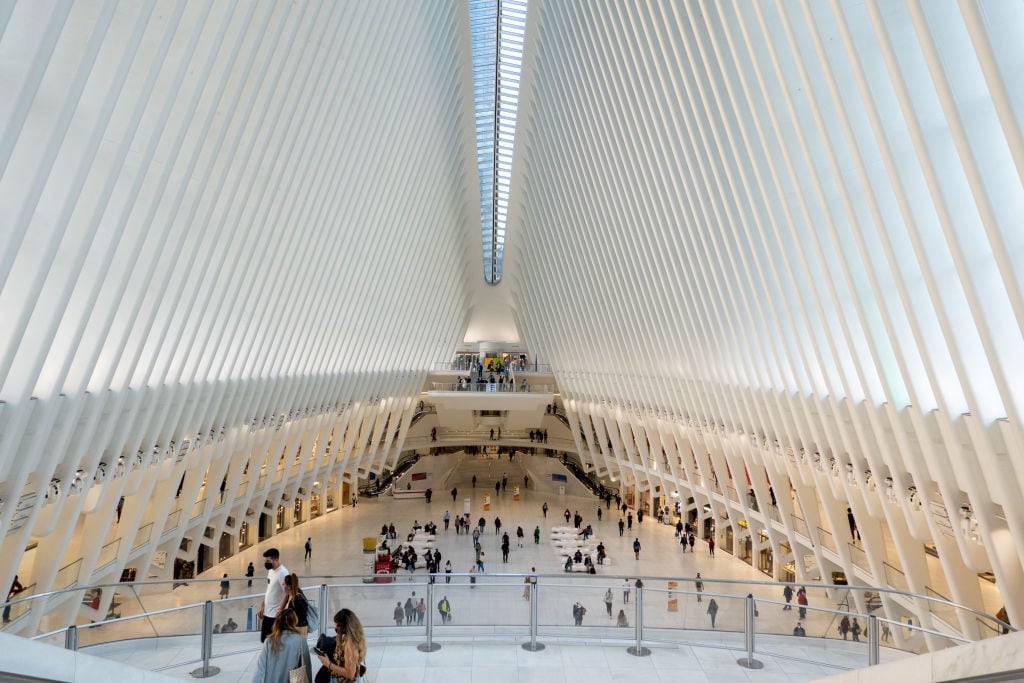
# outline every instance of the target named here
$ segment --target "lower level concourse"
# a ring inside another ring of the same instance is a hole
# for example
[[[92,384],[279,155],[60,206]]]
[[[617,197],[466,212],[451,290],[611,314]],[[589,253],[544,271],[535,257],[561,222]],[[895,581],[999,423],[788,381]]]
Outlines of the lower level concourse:
[[[703,540],[684,552],[672,527],[648,516],[640,522],[631,508],[632,529],[618,530],[620,515],[591,495],[580,495],[578,482],[560,483],[541,473],[542,467],[558,461],[542,457],[489,458],[448,455],[428,459],[437,480],[430,504],[423,498],[365,497],[336,511],[291,528],[215,566],[195,580],[159,594],[115,598],[123,615],[215,600],[216,631],[231,618],[240,631],[214,635],[212,664],[220,669],[215,681],[252,681],[260,645],[258,631],[250,631],[266,582],[262,553],[273,546],[315,602],[319,583],[348,585],[330,589],[329,616],[344,606],[354,610],[368,632],[367,667],[372,681],[732,681],[811,681],[868,664],[866,635],[844,642],[836,631],[849,596],[808,585],[808,611],[802,620],[794,596],[792,608],[786,610],[782,585],[765,581],[765,575],[720,549],[713,557]],[[181,620],[197,620],[197,608],[145,623],[130,621],[79,631],[84,651],[187,679],[196,665],[200,644],[196,637],[148,639],[156,634],[189,632]],[[358,576],[365,574],[364,537],[377,541],[382,526],[394,524],[398,538],[388,544],[403,544],[415,525],[437,524],[433,548],[441,554],[441,571],[451,562],[452,578],[439,577],[430,594],[425,571],[400,569],[392,582],[364,584]],[[607,558],[592,575],[565,572],[564,548],[556,545],[566,510],[594,530],[589,546],[604,545]],[[425,625],[395,625],[395,607],[430,597],[426,608],[434,612],[433,640],[442,646],[433,653],[416,648],[425,641]],[[759,671],[737,665],[743,654],[744,600],[748,592],[758,600],[757,621]],[[520,646],[529,641],[530,601],[523,596],[524,576],[536,571],[538,615],[544,649],[533,653]],[[650,655],[636,657],[626,651],[635,641],[636,577],[644,577],[644,622]],[[472,527],[485,520],[480,540],[484,570],[478,574],[472,536],[443,525],[446,512],[452,520],[468,506]],[[521,484],[529,476],[529,487],[495,493],[493,484],[505,477]],[[441,626],[433,607],[443,598],[450,603],[451,621]],[[882,643],[882,663],[911,655]],[[250,561],[258,568],[251,589],[244,575]],[[580,627],[573,623],[576,603],[586,608]],[[506,532],[510,539],[507,563],[500,548]],[[222,600],[222,575],[229,577],[228,600]],[[799,621],[807,637],[790,636]],[[714,619],[708,611],[712,598],[718,607]],[[698,573],[702,581],[703,596],[695,592]],[[629,626],[617,626],[622,611]]]

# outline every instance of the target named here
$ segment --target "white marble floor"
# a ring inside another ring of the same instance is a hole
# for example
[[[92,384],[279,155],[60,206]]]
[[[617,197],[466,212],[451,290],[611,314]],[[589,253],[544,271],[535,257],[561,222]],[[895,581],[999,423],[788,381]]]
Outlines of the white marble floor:
[[[219,623],[231,616],[245,628],[248,608],[259,603],[260,594],[251,594],[241,577],[249,560],[259,567],[252,591],[258,591],[265,581],[261,553],[270,546],[279,548],[285,565],[305,578],[302,585],[322,583],[317,577],[363,574],[362,536],[376,535],[382,524],[394,522],[401,538],[415,520],[439,524],[437,547],[458,573],[468,571],[474,557],[470,538],[443,531],[444,511],[461,512],[464,498],[472,498],[471,519],[487,518],[483,540],[487,572],[471,590],[465,576],[433,588],[448,595],[457,617],[453,625],[434,629],[440,651],[423,654],[415,646],[425,640],[423,626],[393,626],[392,606],[416,589],[421,597],[426,591],[424,573],[400,574],[395,584],[354,585],[331,590],[331,610],[346,605],[356,609],[368,630],[371,681],[534,681],[672,680],[703,681],[808,681],[867,663],[866,644],[835,640],[834,614],[811,611],[804,622],[809,638],[780,635],[759,635],[758,657],[766,667],[750,671],[735,664],[742,654],[742,596],[749,592],[763,600],[781,600],[778,587],[716,584],[715,579],[766,581],[769,577],[720,550],[711,558],[704,542],[697,542],[696,553],[682,553],[671,528],[649,518],[621,538],[617,529],[618,516],[602,507],[602,521],[596,520],[597,499],[589,496],[560,496],[547,474],[559,467],[555,461],[539,456],[520,462],[469,459],[456,468],[454,455],[426,460],[435,494],[431,505],[422,500],[368,499],[299,525],[212,568],[203,577],[231,576],[233,596],[250,595],[218,606],[214,619]],[[86,651],[186,677],[196,666],[199,648],[197,637],[128,640],[138,636],[195,634],[197,611],[143,625],[106,625],[107,635],[82,633],[82,643],[109,641]],[[561,511],[578,511],[606,544],[611,563],[589,579],[561,574],[562,560],[550,542],[549,527],[564,524]],[[645,638],[657,639],[663,627],[666,643],[650,645],[651,656],[637,658],[625,652],[635,630],[612,627],[602,600],[607,587],[614,587],[613,611],[633,609],[622,601],[621,587],[626,576],[666,576],[666,580],[650,581],[645,594]],[[214,653],[228,653],[212,662],[222,671],[213,681],[250,681],[259,641],[253,632],[216,636]],[[527,640],[528,602],[521,598],[521,578],[500,578],[499,573],[529,572],[534,566],[541,575],[540,622],[545,651],[529,652],[519,646]],[[137,607],[149,610],[217,599],[218,583],[192,582],[171,592],[144,596]],[[789,634],[797,620],[797,610],[761,602],[757,628],[760,633]],[[701,572],[707,593],[720,593],[717,629],[711,630],[705,606],[691,594],[695,572]],[[530,487],[515,501],[511,492],[494,496],[494,481],[506,473],[511,481],[522,482],[524,472],[530,475]],[[501,562],[500,537],[493,532],[493,517],[500,516],[513,541],[508,564]],[[577,599],[590,607],[582,629],[572,626],[571,606]],[[812,607],[836,608],[835,599],[809,585]],[[679,580],[678,611],[667,611],[667,578]],[[515,540],[515,528],[522,525],[528,538],[520,550]],[[883,661],[908,656],[896,650],[883,648]],[[303,561],[303,543],[312,538],[312,560]],[[643,547],[638,560],[633,557],[632,539],[639,538]],[[535,525],[543,530],[540,545],[531,540]],[[484,492],[492,496],[490,511],[481,509]],[[596,635],[622,639],[597,644]],[[460,492],[454,505],[449,491],[453,486]],[[550,506],[547,518],[540,511],[544,501]],[[479,478],[477,490],[470,485],[473,474]]]

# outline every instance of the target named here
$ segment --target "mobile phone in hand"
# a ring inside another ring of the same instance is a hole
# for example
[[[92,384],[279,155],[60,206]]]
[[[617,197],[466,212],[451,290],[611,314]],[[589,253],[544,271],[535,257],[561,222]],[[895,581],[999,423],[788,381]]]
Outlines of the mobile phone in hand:
[[[319,656],[326,656],[324,652],[319,648],[315,646],[312,648],[313,652]]]

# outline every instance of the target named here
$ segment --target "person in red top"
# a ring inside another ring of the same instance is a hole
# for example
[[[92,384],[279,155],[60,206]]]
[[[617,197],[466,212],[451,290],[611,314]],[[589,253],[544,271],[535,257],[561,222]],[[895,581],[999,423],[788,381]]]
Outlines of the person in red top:
[[[714,554],[715,544],[714,536],[710,536],[708,542],[709,553],[713,558]]]

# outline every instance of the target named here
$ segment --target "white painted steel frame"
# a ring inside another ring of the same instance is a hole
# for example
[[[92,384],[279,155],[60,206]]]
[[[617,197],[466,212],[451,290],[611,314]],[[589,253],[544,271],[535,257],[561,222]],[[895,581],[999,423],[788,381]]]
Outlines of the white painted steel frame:
[[[31,576],[36,590],[118,578],[124,566],[144,574],[170,577],[176,559],[195,560],[199,542],[218,554],[222,532],[236,542],[244,522],[254,540],[260,515],[285,507],[289,526],[293,500],[332,496],[337,507],[359,479],[397,463],[428,366],[458,342],[467,324],[466,266],[480,257],[464,236],[474,208],[473,137],[463,118],[472,92],[466,8],[453,2],[410,9],[394,4],[152,1],[81,3],[53,0],[0,6],[0,87],[16,95],[0,104],[0,312],[0,531],[0,577]],[[47,620],[69,623],[89,610],[74,599],[47,606]],[[30,631],[45,616],[36,612],[16,627]]]
[[[1022,618],[1024,605],[1011,589],[1023,579],[1024,529],[1015,503],[1024,491],[1019,461],[1022,412],[1015,381],[1024,349],[1020,314],[1024,235],[1021,148],[1024,50],[1008,36],[1024,26],[1024,4],[983,2],[688,2],[677,3],[532,3],[520,102],[520,134],[510,211],[507,276],[521,301],[516,326],[553,365],[582,458],[643,501],[675,491],[701,518],[714,517],[741,538],[755,528],[754,549],[771,548],[777,565],[791,560],[800,581],[834,569],[863,584],[900,583],[982,606],[979,572],[993,571],[1012,618]],[[847,506],[855,515],[864,545],[845,544]],[[926,543],[938,549],[938,562],[927,560]]]

